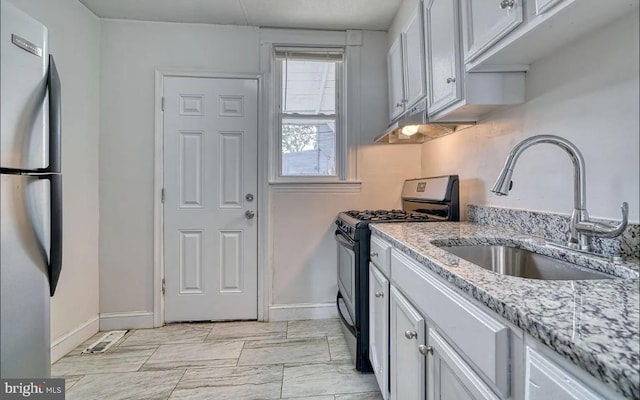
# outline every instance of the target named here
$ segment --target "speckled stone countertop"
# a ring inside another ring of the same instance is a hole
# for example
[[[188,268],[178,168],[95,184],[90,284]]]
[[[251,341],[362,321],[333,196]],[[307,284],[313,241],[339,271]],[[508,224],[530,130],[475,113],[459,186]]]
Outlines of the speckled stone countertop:
[[[587,257],[579,253],[560,250],[546,246],[543,239],[499,228],[462,222],[427,223],[386,223],[370,225],[373,234],[382,237],[406,254],[412,257],[465,293],[479,301],[495,312],[626,397],[640,398],[640,291],[637,259],[617,265],[602,258]],[[438,247],[467,244],[498,244],[518,247],[559,258],[616,275],[617,279],[574,281],[549,281],[526,279],[502,275],[481,268]]]

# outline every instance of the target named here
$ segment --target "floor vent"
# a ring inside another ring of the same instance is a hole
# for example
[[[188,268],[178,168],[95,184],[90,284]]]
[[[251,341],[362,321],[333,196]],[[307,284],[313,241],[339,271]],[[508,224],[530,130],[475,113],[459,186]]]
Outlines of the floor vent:
[[[120,330],[114,331],[107,332],[99,339],[84,350],[81,354],[101,353],[105,352],[127,333],[127,330]]]

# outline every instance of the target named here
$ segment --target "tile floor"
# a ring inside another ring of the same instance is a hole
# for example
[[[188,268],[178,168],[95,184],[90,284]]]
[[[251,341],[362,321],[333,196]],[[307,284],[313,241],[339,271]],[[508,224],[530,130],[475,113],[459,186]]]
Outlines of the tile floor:
[[[130,331],[104,354],[81,354],[83,349],[98,339],[103,333],[98,334],[52,365],[52,376],[66,378],[67,400],[120,399],[142,400],[187,399],[220,400],[282,399],[303,400],[382,400],[373,374],[360,374],[350,364],[348,350],[337,319],[264,323],[252,322],[201,323],[174,324],[159,328]]]

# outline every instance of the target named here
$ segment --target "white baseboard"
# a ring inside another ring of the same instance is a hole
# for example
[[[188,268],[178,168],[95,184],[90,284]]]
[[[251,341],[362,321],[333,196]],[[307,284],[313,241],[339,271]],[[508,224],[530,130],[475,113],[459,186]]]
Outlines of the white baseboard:
[[[51,345],[51,362],[52,364],[61,358],[82,343],[99,331],[99,321],[98,316],[96,316],[86,321],[71,331],[54,340]]]
[[[338,318],[338,315],[335,302],[329,303],[305,304],[277,305],[271,305],[269,308],[269,321],[287,321],[294,320],[317,319]]]
[[[128,312],[126,313],[100,313],[100,331],[116,330],[121,329],[133,329],[154,328],[154,314],[151,312]]]

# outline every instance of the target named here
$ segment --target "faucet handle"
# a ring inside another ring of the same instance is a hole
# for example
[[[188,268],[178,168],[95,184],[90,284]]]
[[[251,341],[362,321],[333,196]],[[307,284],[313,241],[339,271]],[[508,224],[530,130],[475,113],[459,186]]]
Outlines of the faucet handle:
[[[622,220],[617,226],[612,226],[607,224],[591,221],[581,221],[575,224],[575,229],[578,231],[588,236],[607,238],[617,237],[623,233],[627,226],[628,220],[628,202],[623,202],[621,206]]]

